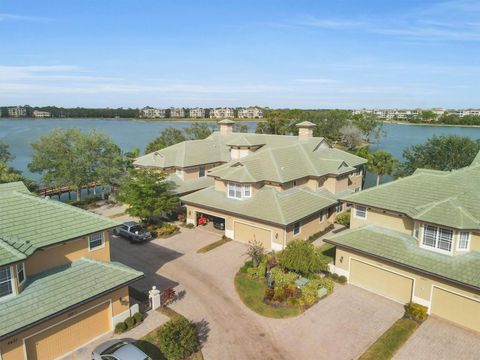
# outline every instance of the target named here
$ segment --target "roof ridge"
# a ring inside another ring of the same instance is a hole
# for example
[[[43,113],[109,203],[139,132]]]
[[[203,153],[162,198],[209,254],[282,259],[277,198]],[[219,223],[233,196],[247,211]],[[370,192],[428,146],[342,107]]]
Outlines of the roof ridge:
[[[286,221],[286,219],[279,202],[278,196],[281,192],[278,191],[272,188],[269,188],[270,191],[273,191],[273,196],[277,210],[281,217],[282,222],[285,223]]]
[[[315,176],[318,176],[318,173],[316,167],[315,167],[313,162],[310,157],[306,151],[305,147],[301,144],[297,144],[300,148],[302,153],[307,159],[308,165],[309,163],[310,169],[312,174],[315,174]]]
[[[7,242],[4,238],[0,237],[0,247],[1,247],[5,249],[15,256],[22,257],[20,258],[26,259],[27,257],[24,253],[20,251]]]

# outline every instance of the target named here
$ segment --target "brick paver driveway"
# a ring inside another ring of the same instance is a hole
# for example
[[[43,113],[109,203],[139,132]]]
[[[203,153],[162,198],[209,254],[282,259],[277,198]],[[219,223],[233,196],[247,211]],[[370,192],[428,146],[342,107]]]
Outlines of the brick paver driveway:
[[[433,317],[429,317],[417,330],[407,342],[399,351],[394,358],[396,360],[428,360],[432,359],[439,360],[449,360],[453,359],[470,360],[478,360],[480,357],[480,334],[457,326],[445,320]]]
[[[352,359],[357,357],[387,329],[404,312],[400,305],[353,286],[339,286],[334,293],[297,318],[277,320],[261,317],[245,307],[238,297],[233,284],[234,275],[245,259],[245,245],[231,242],[204,254],[197,254],[196,249],[219,239],[219,235],[196,229],[192,230],[182,229],[182,233],[168,239],[158,239],[146,244],[132,245],[123,239],[112,239],[112,258],[145,272],[146,277],[135,286],[146,290],[153,285],[162,288],[174,285],[182,296],[172,307],[199,324],[204,340],[203,352],[206,359]]]

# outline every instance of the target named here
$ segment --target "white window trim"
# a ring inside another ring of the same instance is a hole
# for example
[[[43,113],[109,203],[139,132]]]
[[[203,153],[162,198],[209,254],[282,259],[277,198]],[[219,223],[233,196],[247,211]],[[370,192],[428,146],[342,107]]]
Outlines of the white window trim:
[[[354,211],[355,209],[354,213],[354,217],[358,219],[366,220],[367,218],[367,213],[368,211],[366,206],[356,205]],[[364,208],[365,210],[365,216],[363,217],[358,215],[357,213],[358,207]]]
[[[299,220],[297,223],[296,221],[293,225],[292,230],[293,235],[299,235],[301,232],[301,227],[302,229],[301,223]],[[299,229],[297,233],[295,233],[295,224],[298,224],[299,225],[298,228]]]
[[[17,277],[19,286],[23,285],[25,282],[27,278],[26,276],[25,267],[23,262],[19,263],[17,263],[15,267]],[[19,265],[21,265],[21,269],[23,272],[23,276],[24,278],[22,282],[20,282],[19,272]]]
[[[244,184],[232,182],[228,182],[227,185],[227,197],[233,199],[237,200],[241,200],[252,197],[252,188],[251,184]],[[240,187],[240,197],[235,196],[235,195],[237,191],[237,187]],[[233,187],[234,196],[230,196],[230,188]],[[246,191],[247,187],[249,190],[249,195],[246,195]]]
[[[462,252],[466,252],[470,251],[471,235],[472,234],[468,231],[459,231],[457,237],[457,243],[456,241],[457,247],[456,245],[456,250]],[[465,248],[461,248],[459,247],[460,243],[460,238],[462,233],[467,233],[468,236],[467,241],[467,247]]]
[[[444,229],[453,231],[452,232],[452,238],[451,247],[450,251],[444,250],[437,247],[436,246],[434,247],[426,245],[422,242],[424,241],[425,225],[431,226],[437,228],[437,231],[435,241],[435,245],[438,245],[440,230],[442,227],[434,225],[427,224],[423,224],[422,227],[421,236],[419,240],[420,242],[420,247],[427,250],[440,253],[442,254],[453,255],[454,245],[454,240],[455,234],[453,230],[446,228],[442,228]]]
[[[102,232],[98,232],[102,235],[102,245],[92,248],[90,246],[91,235],[95,235],[93,234],[92,234],[87,237],[88,245],[89,252],[96,251],[104,248],[105,246],[105,238],[103,230]],[[97,234],[99,233],[94,233]]]
[[[10,272],[10,280],[12,291],[10,294],[3,296],[0,297],[0,302],[5,301],[3,300],[9,299],[17,295],[17,290],[15,284],[15,277],[13,276],[14,272],[13,266],[2,266],[1,268],[8,268]]]

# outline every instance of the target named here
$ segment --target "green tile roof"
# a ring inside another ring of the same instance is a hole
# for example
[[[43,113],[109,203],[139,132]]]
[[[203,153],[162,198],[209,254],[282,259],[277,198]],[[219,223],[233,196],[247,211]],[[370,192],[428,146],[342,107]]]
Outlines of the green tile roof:
[[[419,247],[416,239],[406,234],[373,225],[367,225],[367,226],[342,232],[329,238],[326,242],[342,247],[353,249],[404,265],[425,272],[437,275],[475,288],[480,289],[480,252],[474,251],[459,255],[452,256],[436,253]]]
[[[200,178],[192,180],[183,180],[176,175],[172,174],[167,177],[167,181],[170,181],[173,185],[173,192],[178,195],[184,194],[203,189],[208,187],[214,185],[214,179],[207,176]]]
[[[471,166],[449,172],[444,172],[420,169],[411,176],[375,187],[343,198],[345,202],[357,203],[369,206],[402,213],[414,219],[460,229],[480,230],[480,164],[474,162]]]
[[[218,211],[223,211],[281,225],[288,225],[322,210],[336,204],[337,200],[334,195],[327,191],[320,191],[314,192],[306,188],[294,188],[281,192],[269,187],[264,187],[256,192],[251,198],[240,200],[232,199],[228,198],[225,192],[216,191],[213,187],[210,187],[181,197],[182,202],[203,207],[212,208]]]
[[[20,260],[30,255],[39,248],[111,228],[119,225],[119,223],[92,213],[54,200],[45,199],[32,194],[18,183],[0,185],[0,265]]]
[[[283,183],[308,176],[317,177],[327,175],[337,175],[356,170],[353,167],[366,163],[365,159],[351,154],[341,150],[322,146],[313,148],[310,144],[297,143],[297,144],[282,147],[261,149],[254,153],[244,158],[233,160],[229,163],[216,168],[209,172],[210,176],[217,177],[226,180],[241,182],[249,182],[270,181],[279,183]]]
[[[85,301],[89,300],[112,289],[134,281],[142,277],[144,274],[118,263],[106,263],[83,258],[71,264],[55,268],[28,278],[24,290],[18,295],[2,301],[0,308],[0,338],[5,337],[9,334]]]

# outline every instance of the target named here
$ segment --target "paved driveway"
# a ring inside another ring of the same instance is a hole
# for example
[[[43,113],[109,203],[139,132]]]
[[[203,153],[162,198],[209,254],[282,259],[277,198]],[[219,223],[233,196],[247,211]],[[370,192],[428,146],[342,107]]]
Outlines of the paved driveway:
[[[204,342],[203,351],[206,359],[352,359],[357,357],[387,329],[404,312],[400,305],[353,286],[339,286],[334,293],[297,318],[278,320],[261,317],[245,307],[238,297],[233,284],[234,275],[245,259],[245,245],[235,242],[230,242],[205,254],[196,254],[197,249],[219,239],[218,235],[198,229],[182,229],[182,233],[168,239],[158,239],[144,245],[132,245],[122,239],[113,239],[111,246],[113,260],[120,261],[146,273],[146,277],[135,286],[146,290],[154,285],[160,288],[177,285],[177,291],[183,296],[172,307],[200,325]]]
[[[434,317],[431,317],[422,324],[403,347],[402,347],[394,358],[396,360],[428,360],[432,359],[439,360],[449,360],[453,359],[472,360],[476,360],[480,358],[480,334],[468,330],[455,325],[445,320]]]

